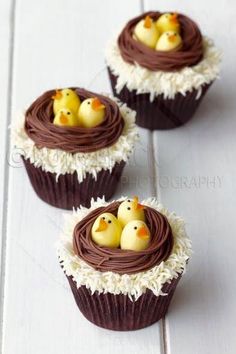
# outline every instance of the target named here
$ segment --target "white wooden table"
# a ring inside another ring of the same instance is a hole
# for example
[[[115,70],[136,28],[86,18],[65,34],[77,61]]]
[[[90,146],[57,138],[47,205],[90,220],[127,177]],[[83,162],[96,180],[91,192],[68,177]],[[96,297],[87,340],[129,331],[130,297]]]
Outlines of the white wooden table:
[[[236,221],[235,212],[236,180],[235,97],[236,77],[235,52],[236,30],[235,22],[236,8],[234,0],[157,1],[97,0],[0,0],[0,155],[0,193],[2,237],[0,241],[1,275],[1,302],[3,354],[73,354],[77,353],[100,354],[147,354],[234,354],[236,349],[236,283],[235,279],[236,263]],[[80,86],[103,92],[110,89],[103,56],[105,44],[112,34],[130,18],[147,9],[174,10],[184,12],[198,21],[204,33],[214,38],[216,43],[225,52],[221,80],[215,83],[194,119],[184,127],[171,131],[151,133],[140,129],[141,140],[131,164],[127,168],[116,196],[137,194],[143,197],[157,194],[162,203],[186,219],[188,232],[193,241],[194,253],[187,274],[181,282],[176,292],[167,317],[150,328],[130,333],[111,332],[97,328],[84,319],[77,308],[65,278],[59,267],[54,247],[63,223],[62,212],[38,200],[15,153],[9,153],[9,136],[7,128],[17,110],[27,105],[45,90],[61,86]],[[151,177],[147,178],[147,170]]]

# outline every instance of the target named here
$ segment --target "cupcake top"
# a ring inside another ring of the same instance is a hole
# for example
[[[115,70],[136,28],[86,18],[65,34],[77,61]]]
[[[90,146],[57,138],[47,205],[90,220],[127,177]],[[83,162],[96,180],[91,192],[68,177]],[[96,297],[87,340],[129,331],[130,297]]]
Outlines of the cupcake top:
[[[73,246],[75,254],[96,270],[103,272],[109,271],[120,274],[133,274],[150,269],[164,261],[169,257],[173,247],[173,237],[171,228],[166,217],[156,210],[148,206],[145,207],[145,213],[146,223],[149,228],[151,237],[150,243],[147,248],[139,251],[116,248],[102,247],[94,243],[91,237],[91,230],[96,218],[105,213],[110,213],[116,216],[121,202],[114,202],[106,206],[95,209],[76,225],[73,235]],[[134,226],[134,234],[136,228],[138,231],[138,226]],[[109,234],[104,236],[109,238]]]
[[[30,162],[48,172],[56,173],[58,177],[61,174],[77,172],[79,182],[82,182],[87,173],[91,173],[95,178],[102,169],[111,170],[115,164],[123,161],[127,161],[134,149],[134,145],[138,138],[135,122],[135,112],[133,111],[113,97],[103,95],[99,95],[80,88],[73,88],[73,92],[78,96],[78,102],[69,102],[67,107],[63,107],[53,102],[54,97],[61,95],[60,90],[55,90],[47,91],[41,96],[27,109],[25,113],[21,113],[12,127],[11,141],[13,148],[13,153],[20,154],[26,159],[30,159]],[[90,113],[94,106],[94,112]]]
[[[163,94],[165,98],[173,98],[178,92],[184,95],[189,91],[194,89],[198,90],[197,99],[201,96],[202,85],[209,84],[219,76],[219,66],[221,59],[221,54],[216,48],[211,40],[201,34],[201,32],[197,24],[188,17],[182,14],[163,13],[151,11],[143,14],[129,21],[122,30],[108,45],[106,51],[106,59],[108,66],[111,71],[117,78],[116,90],[119,94],[123,87],[127,86],[130,91],[135,90],[137,94],[144,93],[150,93],[150,102],[158,95]],[[163,17],[167,22],[169,17],[170,25],[163,24]]]
[[[124,28],[118,38],[118,45],[122,57],[125,62],[132,64],[138,63],[141,66],[152,71],[162,70],[163,71],[174,71],[179,70],[187,66],[191,66],[195,65],[201,61],[203,57],[203,41],[201,33],[196,23],[186,16],[178,13],[178,19],[176,18],[180,26],[180,31],[183,44],[177,51],[163,51],[151,48],[134,38],[134,29],[138,22],[147,16],[155,22],[163,13],[151,11],[141,15],[129,21]]]
[[[116,294],[126,294],[136,299],[149,288],[156,296],[163,295],[161,290],[163,285],[182,274],[191,253],[191,247],[190,242],[186,235],[183,220],[170,213],[153,199],[144,200],[139,206],[143,207],[143,213],[139,213],[137,203],[134,211],[131,211],[136,200],[124,198],[109,204],[100,199],[96,202],[92,201],[90,209],[82,208],[74,212],[73,216],[67,217],[65,232],[58,246],[58,253],[61,264],[66,274],[73,277],[78,287],[84,285],[92,291],[105,292]]]
[[[92,152],[111,146],[116,143],[122,133],[125,123],[120,111],[119,106],[112,100],[108,97],[96,94],[80,88],[74,90],[82,102],[89,98],[96,98],[104,105],[105,109],[104,120],[99,124],[90,128],[82,126],[61,126],[53,124],[53,97],[55,93],[55,90],[48,91],[41,96],[30,106],[26,112],[25,121],[25,130],[27,134],[35,143],[38,148],[46,147],[52,149],[60,149],[64,151],[72,153],[83,152],[83,153]]]

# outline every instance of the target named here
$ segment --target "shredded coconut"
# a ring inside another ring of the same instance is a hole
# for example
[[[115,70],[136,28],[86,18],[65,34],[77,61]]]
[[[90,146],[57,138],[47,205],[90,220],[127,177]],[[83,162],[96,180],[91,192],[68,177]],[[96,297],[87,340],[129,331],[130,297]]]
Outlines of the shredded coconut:
[[[78,257],[74,252],[72,244],[73,240],[73,232],[75,225],[93,210],[99,207],[109,205],[104,199],[92,200],[90,209],[82,207],[70,215],[65,216],[66,220],[64,232],[57,246],[57,252],[61,265],[67,276],[72,276],[78,287],[83,286],[90,289],[93,294],[96,290],[100,293],[111,293],[116,295],[121,294],[128,295],[131,300],[137,300],[148,288],[157,296],[165,296],[161,289],[165,283],[169,283],[172,279],[176,278],[186,270],[186,264],[191,254],[191,243],[186,234],[184,221],[173,213],[169,212],[153,198],[148,198],[141,203],[155,209],[163,214],[167,217],[172,229],[174,240],[174,246],[171,255],[167,260],[147,271],[129,275],[127,274],[121,275],[111,272],[101,272],[94,269]],[[124,200],[125,198],[119,199]]]
[[[61,175],[68,173],[73,174],[76,170],[79,182],[82,182],[86,175],[86,173],[91,173],[96,180],[98,172],[102,170],[102,169],[111,171],[115,164],[123,161],[127,162],[134,149],[135,142],[138,140],[138,135],[135,123],[135,118],[136,112],[128,108],[126,104],[122,104],[116,99],[112,97],[112,99],[116,101],[120,108],[120,112],[123,117],[125,124],[122,134],[119,138],[116,143],[109,147],[90,153],[79,153],[72,154],[59,149],[51,149],[46,147],[38,149],[33,140],[29,138],[24,129],[25,117],[25,113],[21,113],[18,118],[12,126],[11,133],[11,140],[12,150],[16,149],[25,159],[29,159],[32,164],[36,167],[41,167],[44,171],[49,172],[56,173],[57,178]]]
[[[213,41],[206,37],[203,37],[204,55],[203,59],[195,66],[184,68],[176,72],[152,71],[140,66],[136,62],[135,66],[124,61],[121,55],[117,42],[117,36],[108,44],[105,55],[107,63],[113,74],[118,77],[116,88],[118,95],[125,86],[131,91],[137,89],[137,94],[146,93],[150,93],[150,101],[153,101],[156,96],[163,94],[165,98],[173,99],[176,94],[180,93],[184,95],[188,92],[194,89],[198,90],[197,100],[201,95],[201,89],[204,84],[209,84],[217,78],[219,77],[221,57],[221,53],[214,45]]]

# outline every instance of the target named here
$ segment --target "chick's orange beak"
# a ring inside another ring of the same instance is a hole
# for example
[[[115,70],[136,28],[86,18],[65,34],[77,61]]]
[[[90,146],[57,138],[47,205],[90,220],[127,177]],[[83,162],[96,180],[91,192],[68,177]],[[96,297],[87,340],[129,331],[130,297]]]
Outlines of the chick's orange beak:
[[[138,202],[138,198],[136,195],[133,199],[134,206],[135,210],[140,210],[144,209],[144,206]]]
[[[105,220],[101,219],[100,219],[98,228],[94,231],[98,232],[105,231],[107,229],[108,225]]]
[[[176,13],[175,12],[172,16],[171,14],[170,21],[174,23],[178,23],[178,14]]]
[[[58,100],[62,98],[62,95],[61,90],[56,90],[55,94],[51,97],[53,98],[51,99]]]
[[[144,23],[144,27],[147,28],[151,28],[152,22],[151,18],[149,18],[151,17],[147,15],[145,18]]]
[[[105,108],[105,107],[100,101],[98,98],[94,98],[92,101],[92,109],[95,109],[93,110],[98,111]]]
[[[144,239],[142,240],[148,239],[149,235],[147,230],[145,226],[142,226],[144,227],[139,228],[137,232],[137,236],[142,239]]]
[[[170,35],[169,34],[168,39],[170,42],[175,42],[176,38],[177,37],[173,34],[174,35]]]
[[[68,123],[68,119],[67,116],[66,116],[62,113],[61,113],[60,117],[59,120],[60,118],[60,123],[62,124],[66,124],[65,125]]]

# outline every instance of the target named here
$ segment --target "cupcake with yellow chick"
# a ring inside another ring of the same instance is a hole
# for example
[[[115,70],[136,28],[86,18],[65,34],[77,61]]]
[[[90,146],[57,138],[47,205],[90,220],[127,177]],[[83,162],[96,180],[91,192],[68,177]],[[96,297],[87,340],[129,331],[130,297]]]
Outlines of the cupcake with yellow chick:
[[[177,12],[169,12],[149,11],[128,21],[119,34],[110,41],[106,50],[106,60],[113,93],[130,107],[137,111],[136,121],[139,126],[152,130],[162,130],[176,128],[188,122],[193,116],[212,83],[219,77],[221,57],[221,53],[215,46],[212,40],[202,34],[198,25],[189,17]]]
[[[113,97],[99,94],[80,88],[62,88],[45,92],[31,104],[27,110],[22,114],[12,128],[12,145],[21,151],[21,155],[31,183],[37,195],[44,201],[53,206],[65,209],[72,209],[81,205],[89,206],[91,198],[104,197],[108,199],[113,195],[119,182],[124,167],[133,152],[135,143],[139,139],[135,123],[135,112]]]
[[[68,280],[77,304],[80,310],[87,319],[97,325],[112,330],[134,330],[146,327],[157,321],[165,315],[177,284],[184,272],[191,253],[191,243],[186,235],[183,220],[160,205],[156,199],[147,199],[140,202],[138,197],[125,198],[109,203],[103,199],[93,200],[90,208],[80,208],[67,218],[64,232],[58,246],[58,255],[61,266]]]

